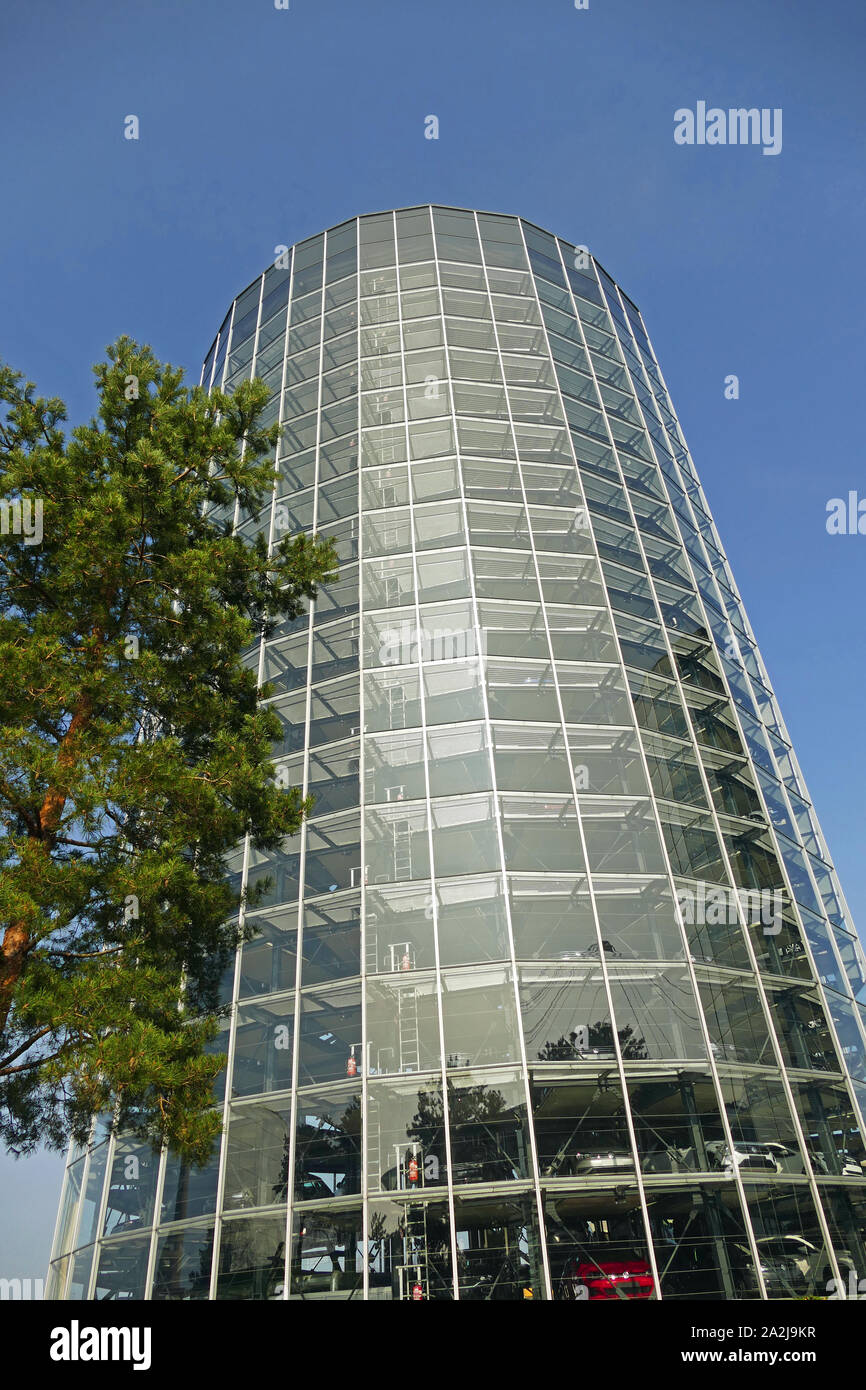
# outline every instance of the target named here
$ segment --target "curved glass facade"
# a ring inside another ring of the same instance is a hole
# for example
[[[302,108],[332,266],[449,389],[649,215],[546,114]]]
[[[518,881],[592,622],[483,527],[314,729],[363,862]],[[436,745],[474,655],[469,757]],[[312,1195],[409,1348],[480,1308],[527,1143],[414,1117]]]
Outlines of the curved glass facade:
[[[285,726],[274,775],[317,799],[302,833],[276,856],[239,848],[229,866],[236,884],[273,880],[232,978],[222,1147],[209,1169],[192,1171],[99,1130],[88,1153],[70,1153],[48,1297],[188,1299],[774,1299],[826,1292],[826,1280],[866,1272],[864,958],[763,665],[639,312],[588,253],[518,218],[425,206],[357,218],[297,245],[235,300],[204,365],[203,382],[231,389],[253,373],[272,387],[268,418],[283,421],[272,500],[261,515],[233,518],[242,535],[316,530],[337,537],[342,572],[305,615],[250,654]]]

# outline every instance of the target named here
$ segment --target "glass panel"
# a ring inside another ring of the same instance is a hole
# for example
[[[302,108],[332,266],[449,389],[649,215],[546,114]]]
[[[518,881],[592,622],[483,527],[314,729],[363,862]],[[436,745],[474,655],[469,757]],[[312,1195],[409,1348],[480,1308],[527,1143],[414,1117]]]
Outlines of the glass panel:
[[[432,974],[418,970],[390,980],[382,979],[367,984],[367,1024],[369,1065],[370,1075],[402,1073],[439,1068],[441,1060],[436,984]]]
[[[433,897],[429,881],[421,884],[368,886],[366,890],[366,966],[368,973],[392,973],[432,967],[435,963],[433,932]]]
[[[700,1187],[672,1186],[663,1179],[647,1179],[650,1224],[664,1299],[703,1300],[757,1299],[760,1294],[747,1234],[737,1194],[729,1185],[702,1183]]]
[[[168,1300],[188,1301],[208,1299],[214,1240],[214,1227],[187,1228],[161,1235],[158,1242],[152,1296],[155,1301]]]
[[[597,955],[599,948],[588,885],[586,878],[548,875],[538,877],[510,874],[508,879],[511,916],[517,957],[522,959],[563,960]]]
[[[72,1260],[69,1281],[65,1293],[66,1299],[71,1300],[85,1299],[88,1295],[90,1279],[93,1260],[96,1247],[92,1245],[77,1253]]]
[[[148,1144],[135,1143],[132,1139],[117,1137],[108,1186],[107,1204],[103,1226],[103,1235],[120,1235],[149,1224],[152,1220],[159,1157]]]
[[[750,1180],[746,1184],[746,1197],[755,1234],[767,1296],[770,1300],[799,1298],[824,1294],[833,1275],[812,1197],[806,1187],[779,1183],[769,1185]]]
[[[169,1153],[166,1158],[166,1164],[160,1213],[160,1220],[166,1223],[213,1213],[216,1208],[216,1197],[219,1167],[218,1154],[202,1167],[195,1167],[186,1163]]]
[[[278,1205],[286,1202],[289,1147],[290,1104],[286,1102],[282,1105],[261,1104],[232,1107],[230,1112],[223,1205],[226,1210]]]
[[[455,1218],[460,1300],[479,1301],[520,1300],[543,1297],[543,1277],[534,1197],[528,1193],[519,1197],[506,1196],[469,1200],[461,1197],[455,1199]]]
[[[104,1143],[91,1151],[88,1169],[88,1174],[81,1209],[81,1215],[76,1242],[80,1245],[91,1243],[99,1233],[97,1227],[99,1219],[101,1202],[108,1155],[108,1144]]]
[[[573,663],[566,665],[557,660],[557,672],[564,715],[566,723],[631,725],[631,712],[627,693],[621,676],[614,668],[580,665]],[[567,656],[576,655],[572,642],[575,629],[581,621],[576,618],[568,639]],[[601,625],[587,613],[590,630],[597,634]],[[563,653],[557,635],[553,634],[552,639],[558,659]]]
[[[608,800],[593,798],[581,803],[585,838],[590,865],[594,872],[602,874],[616,874],[624,872],[658,873],[664,870],[664,858],[649,802]]]
[[[302,1091],[298,1098],[295,1167],[295,1194],[298,1201],[319,1200],[361,1192],[361,1096],[356,1085],[348,1084],[315,1091]]]
[[[78,1209],[84,1170],[84,1159],[81,1158],[67,1167],[64,1177],[63,1193],[53,1254],[55,1256],[68,1252],[78,1243],[75,1238]]]
[[[531,1092],[533,1117],[541,1181],[579,1177],[584,1178],[634,1173],[635,1164],[627,1125],[621,1085],[615,1072],[596,1074],[583,1067],[578,1075],[561,1067],[534,1073]]]
[[[443,974],[441,987],[446,1065],[450,1067],[486,1066],[517,1062],[520,1053],[514,993],[510,969],[502,966],[484,966],[468,971],[451,970]]]
[[[436,877],[449,877],[457,874],[500,869],[500,856],[496,828],[494,804],[492,798],[477,795],[436,800],[431,805],[433,849]]]
[[[718,1167],[717,1159],[718,1147],[723,1138],[722,1122],[712,1077],[708,1069],[700,1067],[664,1070],[629,1067],[629,1099],[642,1170],[648,1174],[686,1175],[694,1171],[709,1172]]]
[[[245,1006],[238,1010],[234,1063],[232,1077],[232,1095],[239,1096],[286,1089],[291,1086],[294,1007],[292,999],[275,999],[266,1003]]]
[[[548,661],[507,661],[492,659],[487,661],[485,669],[490,714],[492,718],[520,720],[524,724],[529,721],[558,721],[559,712],[552,664]]]
[[[520,973],[520,997],[527,1058],[531,1062],[577,1061],[615,1063],[616,1059],[610,1013],[602,972],[597,965],[576,963],[566,966],[522,967]]]
[[[644,1232],[637,1185],[626,1180],[614,1186],[585,1185],[579,1189],[561,1190],[547,1189],[544,1209],[553,1298],[558,1301],[635,1300],[655,1298],[656,1289]]]
[[[773,1066],[775,1059],[761,1006],[755,989],[737,980],[723,977],[720,973],[714,976],[704,968],[697,968],[698,984],[710,1038],[710,1047],[717,1061],[750,1063]]]
[[[699,1024],[696,1001],[687,970],[682,966],[660,969],[656,967],[632,967],[609,961],[610,989],[623,1057],[636,1060],[670,1058],[706,1060],[706,1050]]]
[[[140,1300],[144,1298],[150,1243],[149,1237],[135,1237],[106,1242],[101,1248],[93,1298],[99,1301]]]
[[[506,959],[509,955],[506,912],[501,876],[497,874],[436,880],[437,919],[440,959],[443,966]]]
[[[866,1203],[860,1191],[852,1190],[852,1185],[822,1184],[821,1197],[843,1284],[843,1292],[828,1283],[825,1291],[829,1297],[842,1295],[862,1299],[866,1290],[862,1272],[866,1267]]]
[[[563,733],[560,728],[540,725],[521,726],[493,725],[494,757],[497,785],[501,791],[530,791],[543,790],[555,793],[568,793],[572,786],[571,770]]]
[[[418,1200],[410,1193],[390,1201],[379,1200],[370,1205],[370,1237],[367,1249],[367,1261],[369,1269],[370,1298],[402,1301],[449,1300],[453,1297],[449,1209],[444,1202]]]
[[[354,1076],[361,1071],[362,1054],[360,985],[346,985],[335,988],[305,991],[302,996],[299,1052],[298,1085],[329,1081]]]
[[[504,1183],[531,1176],[531,1161],[526,1120],[525,1091],[517,1073],[477,1072],[453,1077],[448,1084],[448,1105],[451,1135],[451,1177],[455,1187],[483,1183]]]
[[[447,1160],[441,1078],[431,1079],[372,1081],[368,1093],[368,1182],[371,1190],[402,1191],[415,1194],[426,1188],[444,1186],[447,1180]]]
[[[360,1299],[363,1282],[363,1218],[361,1209],[339,1204],[332,1207],[299,1207],[295,1212],[292,1242],[291,1296],[307,1299]]]
[[[286,1224],[284,1215],[280,1217],[265,1216],[228,1219],[223,1226],[220,1241],[216,1298],[235,1300],[273,1300],[281,1298],[283,1293],[286,1244]]]
[[[584,866],[573,799],[552,796],[548,799],[509,796],[501,799],[502,830],[506,867],[511,871],[534,873],[568,873],[582,870]]]
[[[804,984],[792,982],[788,988],[772,988],[768,995],[776,1033],[786,1066],[821,1071],[839,1071],[839,1062],[827,1018],[816,990]]]
[[[781,1081],[755,1075],[730,1075],[722,1079],[722,1091],[732,1134],[733,1146],[722,1140],[711,1146],[713,1165],[729,1175],[738,1170],[744,1178],[767,1173],[803,1174],[805,1170],[804,1158]]]
[[[607,959],[682,959],[683,947],[672,896],[665,880],[636,878],[604,879],[596,877],[594,881],[595,896],[604,953]]]

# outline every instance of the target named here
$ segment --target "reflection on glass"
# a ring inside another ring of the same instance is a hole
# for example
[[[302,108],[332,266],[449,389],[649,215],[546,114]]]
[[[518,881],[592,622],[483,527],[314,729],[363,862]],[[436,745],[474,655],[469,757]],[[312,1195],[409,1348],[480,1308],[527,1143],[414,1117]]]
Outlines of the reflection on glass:
[[[338,1208],[301,1207],[296,1210],[292,1241],[290,1296],[311,1299],[360,1297],[363,1284],[363,1222],[361,1209],[343,1205]]]
[[[543,1284],[539,1239],[534,1198],[528,1193],[523,1196],[502,1196],[479,1199],[455,1198],[455,1229],[457,1249],[457,1277],[460,1299],[470,1301],[509,1301],[542,1297]]]
[[[273,1300],[283,1297],[286,1244],[286,1224],[284,1215],[280,1217],[263,1216],[228,1219],[223,1224],[219,1247],[216,1298],[220,1300]]]
[[[301,1091],[298,1098],[295,1163],[295,1194],[298,1201],[319,1200],[361,1191],[361,1098],[355,1083],[319,1091]]]
[[[153,1300],[170,1300],[187,1301],[208,1299],[214,1243],[214,1227],[210,1226],[181,1229],[162,1236],[158,1242],[152,1296]]]
[[[440,1201],[418,1200],[409,1195],[390,1201],[376,1200],[371,1203],[369,1214],[369,1238],[366,1251],[371,1299],[414,1301],[450,1301],[453,1295],[450,1221],[447,1205]]]
[[[197,1169],[97,1123],[92,1152],[71,1151],[49,1290],[108,1298],[219,1299],[714,1300],[825,1297],[829,1273],[865,1272],[866,965],[639,312],[587,253],[517,218],[425,206],[352,219],[304,242],[240,294],[206,359],[207,382],[265,381],[267,420],[282,420],[273,493],[250,509],[219,505],[210,518],[243,538],[333,535],[341,570],[299,617],[281,621],[242,656],[281,724],[272,762],[278,785],[301,785],[314,804],[301,832],[277,845],[238,844],[226,858],[226,878],[244,902],[245,942],[220,979],[225,1014],[207,1051],[232,1058],[212,1089],[218,1105],[228,1091],[227,1125],[210,1161]]]

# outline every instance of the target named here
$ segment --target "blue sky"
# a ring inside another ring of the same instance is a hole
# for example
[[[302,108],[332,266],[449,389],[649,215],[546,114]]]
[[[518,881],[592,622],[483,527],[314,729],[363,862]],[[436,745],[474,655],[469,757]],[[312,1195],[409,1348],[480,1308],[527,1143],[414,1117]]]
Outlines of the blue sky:
[[[862,797],[866,760],[861,713],[866,675],[866,536],[829,536],[824,528],[828,498],[866,491],[862,434],[864,182],[866,10],[854,0],[731,0],[716,7],[684,0],[591,0],[586,11],[565,0],[297,0],[282,12],[269,0],[153,0],[124,6],[102,0],[19,0],[0,16],[4,71],[0,110],[5,149],[0,248],[0,356],[68,403],[73,423],[94,409],[89,367],[121,332],[145,342],[194,377],[232,297],[285,245],[360,212],[430,201],[518,213],[590,249],[641,308],[719,527],[854,914],[866,923]],[[0,1276],[44,1274],[60,1183],[59,1159],[0,1160]],[[759,147],[675,145],[674,111],[706,105],[783,109],[783,151],[765,157]],[[123,139],[124,117],[139,116],[140,140]],[[439,116],[440,139],[424,139],[424,117]],[[727,375],[739,376],[739,400],[723,397]]]

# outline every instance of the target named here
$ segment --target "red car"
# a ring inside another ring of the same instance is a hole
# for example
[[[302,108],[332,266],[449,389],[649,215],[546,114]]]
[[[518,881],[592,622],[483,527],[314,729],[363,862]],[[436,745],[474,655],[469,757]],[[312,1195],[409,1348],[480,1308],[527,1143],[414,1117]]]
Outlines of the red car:
[[[601,1261],[570,1260],[564,1269],[561,1279],[561,1298],[567,1300],[590,1300],[649,1299],[654,1293],[654,1281],[649,1263],[641,1259]]]

